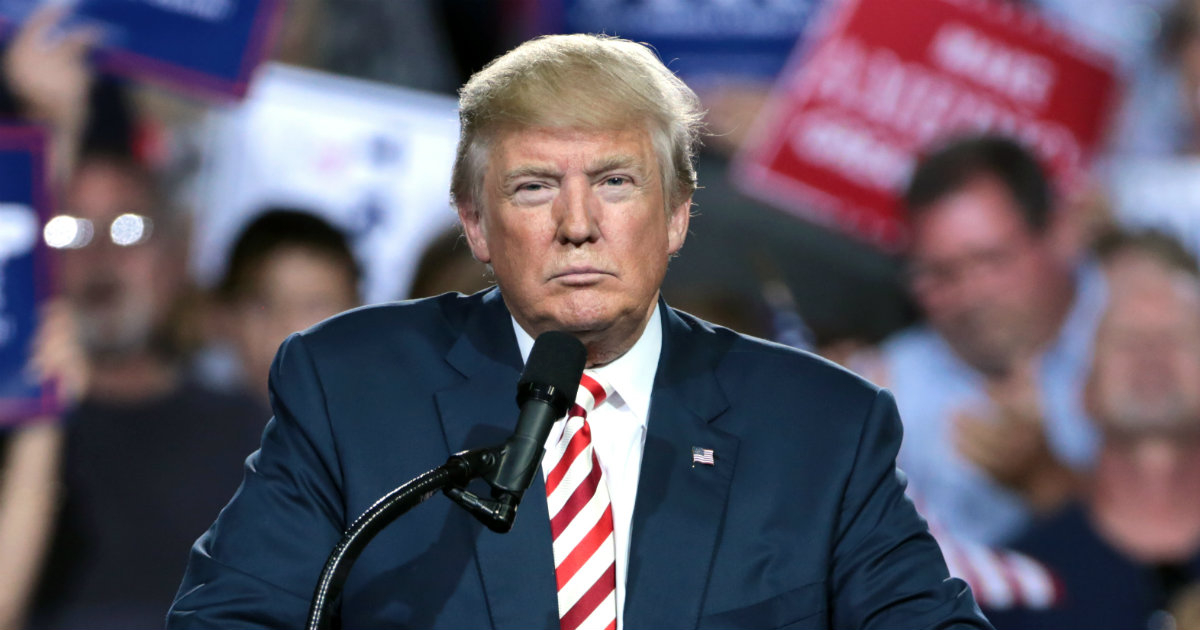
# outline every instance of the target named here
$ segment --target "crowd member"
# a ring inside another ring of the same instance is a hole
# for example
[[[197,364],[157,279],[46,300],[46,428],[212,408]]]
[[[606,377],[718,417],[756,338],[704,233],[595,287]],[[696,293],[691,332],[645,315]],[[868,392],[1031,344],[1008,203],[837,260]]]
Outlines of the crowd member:
[[[68,176],[79,152],[128,153],[132,148],[136,122],[122,82],[107,76],[95,76],[88,63],[88,55],[100,35],[96,29],[65,20],[66,7],[49,3],[37,9],[6,44],[0,63],[0,118],[42,125],[49,131],[50,183],[56,191]]]
[[[712,326],[667,307],[658,294],[670,258],[685,242],[696,179],[692,160],[700,114],[696,96],[643,45],[605,36],[544,37],[515,48],[472,77],[460,94],[462,132],[451,191],[473,255],[493,268],[498,289],[358,309],[286,340],[271,371],[274,416],[237,495],[195,547],[167,625],[174,627],[294,627],[303,625],[319,568],[349,522],[395,485],[441,464],[452,451],[497,442],[511,434],[517,381],[536,336],[551,330],[567,331],[583,341],[589,366],[578,413],[552,427],[542,474],[535,474],[512,532],[497,536],[448,501],[432,500],[381,532],[356,565],[340,601],[343,626],[620,628],[650,626],[987,627],[965,585],[949,576],[937,547],[904,492],[894,461],[900,440],[900,422],[889,394],[811,355]]]
[[[432,239],[426,246],[416,266],[408,296],[410,298],[432,297],[450,291],[457,291],[467,295],[494,285],[487,267],[472,257],[461,230],[457,226],[446,230]]]
[[[0,628],[18,628],[23,626],[28,602],[40,571],[57,496],[57,465],[61,441],[61,430],[54,424],[44,421],[0,428],[0,559],[0,586]]]
[[[955,539],[983,544],[1001,543],[1025,525],[1033,511],[1048,511],[1070,495],[1074,487],[1072,468],[1086,468],[1094,456],[1095,436],[1079,397],[1090,358],[1090,344],[1105,294],[1102,275],[1092,264],[1076,265],[1061,213],[1056,213],[1051,188],[1034,157],[1016,143],[999,137],[972,137],[953,141],[927,156],[917,167],[905,199],[910,218],[911,242],[907,253],[911,291],[927,320],[886,340],[877,355],[854,362],[864,373],[875,376],[895,393],[906,428],[900,462],[919,506]]]
[[[1063,592],[1055,605],[1043,610],[1015,609],[994,613],[997,628],[1174,628],[1165,610],[1189,611],[1188,586],[1200,580],[1200,502],[1195,499],[1200,484],[1200,273],[1193,258],[1175,241],[1155,233],[1116,236],[1100,246],[1110,285],[1110,303],[1097,334],[1094,363],[1086,387],[1086,403],[1103,436],[1102,445],[1082,499],[1026,531],[1012,546],[1049,566]]]
[[[85,59],[98,33],[86,28],[62,26],[62,7],[42,7],[7,41],[0,64],[0,118],[44,125],[48,130],[50,160],[47,184],[55,189],[68,176],[80,146],[114,151],[127,147],[128,118],[121,95],[113,81],[94,81]],[[20,419],[0,430],[0,628],[23,627],[40,573],[61,496],[59,473],[63,433],[57,417],[44,416]],[[89,377],[77,338],[72,310],[64,303],[41,304],[37,336],[33,342],[29,372],[53,386],[61,405],[69,405],[79,398]]]
[[[39,578],[45,553],[53,530],[52,525],[61,496],[59,471],[61,462],[63,431],[57,417],[47,414],[22,419],[14,425],[0,428],[0,559],[0,585],[0,628],[23,628],[30,601]],[[58,399],[57,404],[63,408],[70,406],[81,397],[90,379],[89,369],[76,331],[73,310],[61,300],[42,305],[38,330],[32,345],[32,355],[29,366],[30,373],[48,384]]]
[[[268,372],[275,351],[288,334],[304,329],[330,316],[360,305],[359,288],[360,268],[344,234],[324,220],[310,213],[286,209],[270,209],[252,219],[235,241],[219,291],[226,323],[226,334],[231,337],[239,360],[240,383],[266,405]]]
[[[132,161],[118,157],[87,156],[70,178],[63,200],[64,210],[82,226],[91,226],[91,242],[61,252],[59,259],[61,306],[70,311],[87,381],[77,403],[62,419],[66,431],[61,473],[62,505],[51,549],[29,624],[39,628],[158,628],[186,559],[186,548],[224,502],[239,480],[238,465],[255,446],[263,425],[258,406],[247,398],[221,395],[196,385],[181,371],[177,349],[171,342],[172,305],[183,287],[183,222],[166,208],[151,176]]]

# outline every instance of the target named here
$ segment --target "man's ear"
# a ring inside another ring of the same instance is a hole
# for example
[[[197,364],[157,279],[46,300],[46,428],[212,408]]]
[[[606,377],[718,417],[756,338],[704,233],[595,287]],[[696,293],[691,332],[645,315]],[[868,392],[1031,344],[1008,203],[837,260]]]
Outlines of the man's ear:
[[[680,204],[672,209],[668,218],[668,255],[675,255],[682,247],[686,238],[690,217],[690,208],[692,201],[690,196]]]
[[[464,233],[475,259],[489,265],[491,261],[486,236],[486,228],[481,211],[475,203],[471,202],[461,202],[457,204],[457,209],[460,220],[464,228]]]

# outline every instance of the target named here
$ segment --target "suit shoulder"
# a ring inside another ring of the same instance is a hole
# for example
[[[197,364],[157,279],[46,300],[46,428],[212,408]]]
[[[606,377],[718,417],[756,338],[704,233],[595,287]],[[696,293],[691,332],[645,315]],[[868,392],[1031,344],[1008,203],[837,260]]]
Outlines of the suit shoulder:
[[[419,337],[427,340],[445,337],[448,343],[456,336],[471,311],[480,301],[479,295],[467,296],[457,293],[447,293],[433,297],[362,306],[333,316],[299,333],[310,347],[357,345],[361,343],[378,343],[388,341],[404,342],[406,338]]]
[[[796,388],[818,388],[832,394],[843,393],[874,398],[881,388],[848,369],[813,353],[741,333],[701,320],[686,313],[676,311],[696,334],[710,338],[714,345],[723,349],[718,370],[724,380],[733,388],[744,385]]]
[[[288,337],[277,352],[271,375],[272,387],[279,389],[307,378],[315,379],[326,397],[335,398],[348,407],[358,404],[367,393],[389,391],[397,378],[406,379],[410,391],[434,391],[446,385],[456,372],[442,359],[460,337],[466,321],[481,297],[446,294],[424,299],[365,306],[342,313]],[[319,407],[333,404],[328,401],[310,401]]]
[[[743,369],[750,368],[759,376],[773,375],[782,381],[799,382],[830,392],[844,392],[873,397],[880,391],[880,387],[847,368],[813,353],[761,339],[740,335],[739,342],[732,348],[730,360]]]
[[[689,330],[684,338],[692,349],[688,353],[697,365],[694,370],[709,369],[729,411],[724,416],[724,429],[754,442],[757,448],[771,449],[792,440],[805,440],[839,452],[856,449],[873,418],[893,404],[888,392],[849,370],[814,354],[681,316]]]

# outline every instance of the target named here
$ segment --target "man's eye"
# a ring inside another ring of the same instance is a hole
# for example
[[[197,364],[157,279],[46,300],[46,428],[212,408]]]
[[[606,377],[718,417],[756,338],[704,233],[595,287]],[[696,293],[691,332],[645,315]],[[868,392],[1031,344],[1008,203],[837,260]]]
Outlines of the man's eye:
[[[622,176],[611,176],[605,179],[605,184],[609,186],[622,186],[631,183],[631,181],[628,177]]]
[[[511,197],[512,201],[519,205],[524,205],[528,206],[539,205],[552,201],[555,196],[555,190],[553,186],[546,183],[533,181],[523,183],[517,186]]]

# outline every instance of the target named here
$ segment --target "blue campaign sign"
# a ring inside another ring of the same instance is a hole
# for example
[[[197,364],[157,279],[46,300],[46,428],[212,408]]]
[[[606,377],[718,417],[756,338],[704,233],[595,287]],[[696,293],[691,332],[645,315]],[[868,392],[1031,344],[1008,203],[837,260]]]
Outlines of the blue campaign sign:
[[[0,126],[0,425],[56,412],[56,399],[52,387],[40,384],[29,372],[27,367],[37,320],[38,307],[50,294],[49,258],[42,237],[42,228],[48,211],[45,187],[45,134],[38,128]]]
[[[711,76],[737,76],[770,81],[780,72],[792,50],[803,35],[815,12],[828,0],[540,0],[540,29],[546,33],[601,32],[651,44],[674,71],[689,80],[701,80]]]
[[[70,24],[84,24],[99,27],[104,35],[94,57],[95,64],[106,71],[165,84],[201,95],[240,98],[245,95],[253,72],[264,59],[273,27],[282,7],[281,0],[75,0]],[[0,33],[7,37],[39,6],[55,0],[0,0]]]

